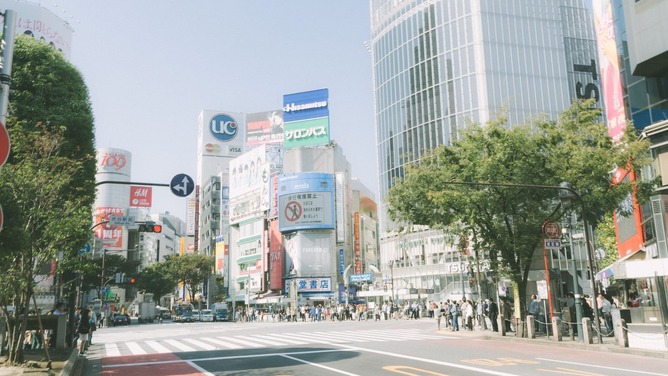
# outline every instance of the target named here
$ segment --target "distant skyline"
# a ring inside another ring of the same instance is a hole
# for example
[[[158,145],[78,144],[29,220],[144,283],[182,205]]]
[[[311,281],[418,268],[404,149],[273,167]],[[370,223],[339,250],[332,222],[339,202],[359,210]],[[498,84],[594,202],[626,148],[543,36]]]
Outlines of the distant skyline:
[[[88,2],[73,0],[50,0],[39,3],[68,22],[73,30],[71,62],[80,70],[88,87],[95,118],[96,147],[111,147],[124,149],[132,153],[132,182],[169,183],[174,174],[185,173],[196,179],[197,117],[202,110],[252,113],[282,108],[282,94],[324,88],[329,88],[332,137],[341,147],[352,168],[352,173],[379,198],[374,122],[371,56],[364,43],[370,41],[369,2],[362,0],[316,1],[301,0],[271,1],[249,0],[240,1],[222,0],[179,1],[167,0]],[[166,188],[154,187],[152,212],[169,212],[185,220],[186,200],[175,196]]]

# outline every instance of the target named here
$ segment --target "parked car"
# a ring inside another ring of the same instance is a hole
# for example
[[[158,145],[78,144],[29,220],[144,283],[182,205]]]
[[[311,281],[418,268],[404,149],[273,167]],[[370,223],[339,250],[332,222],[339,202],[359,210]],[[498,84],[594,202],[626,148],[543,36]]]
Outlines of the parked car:
[[[200,311],[201,319],[202,322],[213,322],[214,320],[213,311],[210,309],[204,309]]]
[[[131,321],[129,315],[122,313],[112,313],[110,322],[111,326],[130,325]]]
[[[201,321],[201,318],[199,310],[192,310],[192,315],[193,321]]]

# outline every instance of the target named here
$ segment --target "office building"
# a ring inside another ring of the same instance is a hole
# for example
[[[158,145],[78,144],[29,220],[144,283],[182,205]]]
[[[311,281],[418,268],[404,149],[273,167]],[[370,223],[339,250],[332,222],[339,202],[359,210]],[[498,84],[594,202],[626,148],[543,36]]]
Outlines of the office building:
[[[421,0],[415,1],[371,0],[371,48],[373,65],[380,196],[381,267],[386,275],[393,275],[395,295],[400,298],[426,297],[434,290],[433,298],[457,297],[472,292],[461,276],[461,271],[468,268],[470,260],[460,258],[455,250],[461,250],[458,237],[418,227],[394,223],[387,216],[386,200],[388,191],[403,174],[405,166],[417,161],[429,150],[457,139],[459,130],[471,123],[484,123],[504,113],[509,125],[523,123],[540,116],[555,119],[576,98],[600,98],[599,78],[593,22],[584,0],[479,0],[465,1]],[[446,276],[442,276],[438,260],[448,263]]]

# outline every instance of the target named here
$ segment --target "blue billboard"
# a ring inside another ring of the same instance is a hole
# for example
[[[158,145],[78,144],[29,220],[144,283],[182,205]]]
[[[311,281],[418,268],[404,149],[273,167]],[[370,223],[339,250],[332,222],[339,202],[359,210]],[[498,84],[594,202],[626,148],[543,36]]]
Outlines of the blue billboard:
[[[305,229],[334,229],[336,224],[334,205],[335,198],[334,191],[334,174],[306,172],[304,173],[292,173],[279,175],[278,185],[279,199],[278,215],[279,223],[279,231],[284,232]]]
[[[283,102],[283,117],[284,123],[283,144],[286,149],[323,145],[330,144],[329,110],[328,89],[321,89],[311,91],[284,95]]]
[[[310,91],[283,95],[283,122],[289,122],[324,117],[329,117],[329,111],[328,88]]]

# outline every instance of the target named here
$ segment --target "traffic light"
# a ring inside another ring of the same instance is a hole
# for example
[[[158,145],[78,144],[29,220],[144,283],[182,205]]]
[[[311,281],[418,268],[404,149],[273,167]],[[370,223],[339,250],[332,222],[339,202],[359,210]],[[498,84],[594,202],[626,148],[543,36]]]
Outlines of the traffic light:
[[[132,276],[129,280],[130,285],[131,284],[135,284],[136,283],[136,279],[133,277]]]
[[[146,222],[144,223],[139,225],[138,231],[140,232],[161,233],[162,229],[162,225],[156,224],[153,222]]]

